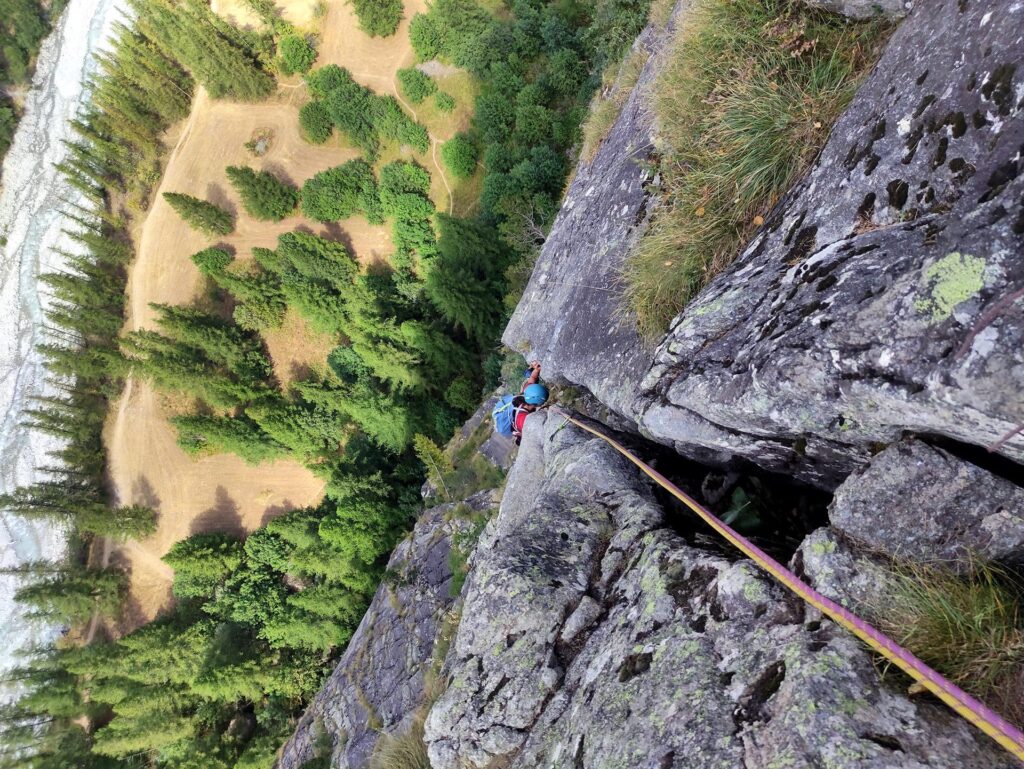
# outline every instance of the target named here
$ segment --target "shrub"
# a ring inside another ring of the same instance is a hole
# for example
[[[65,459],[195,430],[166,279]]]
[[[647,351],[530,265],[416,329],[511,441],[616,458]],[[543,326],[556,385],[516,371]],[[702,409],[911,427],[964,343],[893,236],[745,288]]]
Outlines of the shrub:
[[[394,34],[402,18],[403,6],[401,0],[351,0],[358,19],[360,28],[370,36],[386,37]]]
[[[336,89],[352,83],[352,79],[348,71],[334,64],[330,64],[309,73],[304,77],[310,92],[316,98],[323,98]]]
[[[296,187],[281,181],[271,173],[264,171],[257,172],[247,167],[238,167],[230,166],[226,170],[230,182],[241,197],[245,210],[254,218],[265,221],[279,221],[293,212],[298,204],[299,193]]]
[[[350,79],[336,87],[327,94],[324,104],[335,126],[346,135],[349,140],[363,151],[368,159],[374,160],[378,154],[380,142],[374,112],[375,98],[372,93]]]
[[[437,91],[437,86],[431,78],[417,68],[405,68],[397,71],[399,83],[403,94],[412,104],[419,104],[427,97]]]
[[[430,148],[429,134],[424,126],[414,121],[405,114],[397,100],[390,96],[377,96],[372,98],[370,110],[374,126],[381,136],[387,139],[395,140],[408,145],[421,152],[425,152]]]
[[[478,151],[476,145],[464,134],[459,134],[443,144],[442,149],[442,157],[446,166],[456,177],[465,179],[471,177],[475,172],[478,159]]]
[[[231,214],[226,210],[212,203],[185,194],[168,192],[163,195],[168,204],[194,229],[212,235],[226,235],[233,231],[234,223]]]
[[[409,35],[410,41],[419,61],[426,61],[437,57],[441,52],[444,41],[441,31],[433,17],[425,14],[417,14],[412,20],[409,27]]]
[[[280,61],[280,68],[283,74],[288,75],[295,73],[305,73],[309,71],[317,57],[316,49],[305,36],[294,34],[288,34],[281,38],[279,45]]]
[[[449,94],[442,91],[435,92],[434,101],[435,105],[438,110],[444,113],[450,113],[455,109],[456,103],[455,99]]]
[[[364,213],[370,221],[377,223],[382,221],[376,180],[371,168],[365,161],[356,159],[317,174],[306,182],[302,189],[302,210],[305,215],[318,221],[326,222],[344,219],[359,212]]]
[[[331,135],[334,125],[330,115],[321,101],[317,100],[306,103],[300,110],[299,115],[300,125],[304,138],[312,144],[323,144]]]
[[[381,168],[379,188],[381,205],[385,216],[392,217],[399,215],[400,200],[404,194],[414,194],[425,199],[429,193],[430,181],[430,174],[424,169],[416,164],[403,161],[395,161]]]
[[[517,142],[527,146],[546,143],[550,141],[552,133],[552,112],[544,106],[526,104],[518,106],[516,111],[514,135]]]

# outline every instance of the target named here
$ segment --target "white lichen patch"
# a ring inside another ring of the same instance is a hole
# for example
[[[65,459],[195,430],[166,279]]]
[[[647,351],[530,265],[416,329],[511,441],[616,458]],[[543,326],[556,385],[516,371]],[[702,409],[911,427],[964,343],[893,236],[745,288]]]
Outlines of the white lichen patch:
[[[957,305],[977,295],[984,285],[984,278],[986,263],[983,258],[957,252],[952,252],[927,268],[923,276],[923,296],[915,300],[915,309],[919,312],[930,315],[932,323],[940,322],[950,317]]]

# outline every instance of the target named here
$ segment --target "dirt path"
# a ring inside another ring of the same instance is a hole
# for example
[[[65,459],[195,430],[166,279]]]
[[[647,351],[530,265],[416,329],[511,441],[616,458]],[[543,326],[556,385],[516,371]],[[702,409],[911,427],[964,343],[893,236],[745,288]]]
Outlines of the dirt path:
[[[358,20],[350,2],[331,2],[325,21],[320,54],[316,65],[336,64],[349,70],[355,80],[378,93],[393,95],[416,120],[420,119],[415,109],[403,99],[398,87],[397,70],[415,65],[416,58],[408,36],[408,28],[413,15],[427,10],[427,0],[405,0],[403,18],[395,34],[387,38],[371,38],[358,30]],[[432,175],[441,181],[446,192],[446,204],[438,207],[452,212],[453,194],[444,169],[437,156],[436,147],[440,140],[431,133],[431,152],[428,157]]]

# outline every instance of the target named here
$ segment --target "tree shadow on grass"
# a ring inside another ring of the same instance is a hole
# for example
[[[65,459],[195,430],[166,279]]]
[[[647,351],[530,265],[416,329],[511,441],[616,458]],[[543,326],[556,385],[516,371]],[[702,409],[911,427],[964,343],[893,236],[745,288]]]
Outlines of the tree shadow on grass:
[[[295,506],[288,500],[281,501],[281,503],[269,506],[265,510],[261,519],[260,526],[265,526],[271,521],[294,510]]]
[[[229,212],[233,219],[237,222],[238,214],[238,209],[235,203],[228,195],[222,186],[216,183],[209,183],[206,189],[206,197],[208,201],[224,209]]]

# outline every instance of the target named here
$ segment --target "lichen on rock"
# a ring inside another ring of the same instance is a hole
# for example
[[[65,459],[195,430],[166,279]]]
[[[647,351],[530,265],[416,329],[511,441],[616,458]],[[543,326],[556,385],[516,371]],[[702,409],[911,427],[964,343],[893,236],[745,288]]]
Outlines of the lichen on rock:
[[[433,769],[597,767],[679,769],[788,766],[875,769],[898,767],[1009,768],[1013,759],[942,706],[908,699],[896,686],[882,681],[868,654],[850,636],[810,610],[746,560],[732,560],[694,548],[665,526],[665,515],[636,470],[610,447],[553,417],[537,415],[531,423],[499,511],[482,538],[467,583],[463,618],[445,665],[451,684],[429,713],[425,735]],[[820,550],[832,556],[839,548],[825,544]]]
[[[984,285],[985,260],[971,255],[954,252],[947,255],[930,266],[924,271],[923,276],[926,283],[925,296],[916,300],[915,307],[919,312],[930,314],[933,322],[940,322],[950,317],[959,304],[977,295]]]

